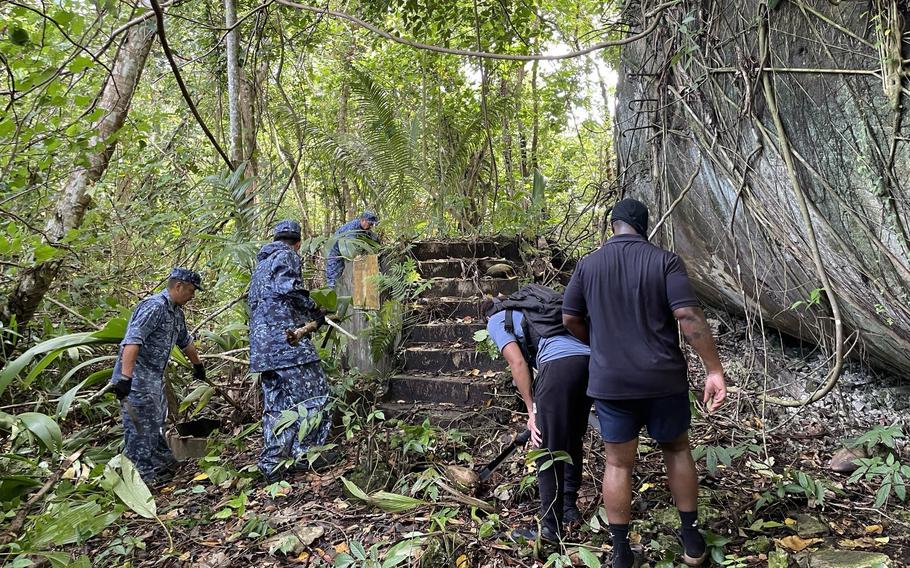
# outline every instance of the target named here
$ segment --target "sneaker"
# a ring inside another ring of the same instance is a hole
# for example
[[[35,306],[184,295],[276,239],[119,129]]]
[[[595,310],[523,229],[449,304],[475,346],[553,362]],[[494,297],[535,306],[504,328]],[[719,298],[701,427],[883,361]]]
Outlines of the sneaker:
[[[328,449],[320,453],[312,463],[305,457],[301,458],[294,466],[294,470],[307,472],[309,471],[320,472],[327,469],[341,461],[343,457],[342,453],[335,449]]]
[[[578,526],[583,523],[583,517],[579,509],[574,506],[564,508],[563,517],[563,521],[564,525],[569,527]]]
[[[701,566],[705,561],[707,557],[707,552],[706,550],[698,556],[694,554],[690,555],[688,551],[683,552],[683,561],[686,566],[695,567]]]
[[[627,558],[617,558],[614,552],[610,565],[613,568],[640,568],[643,563],[643,557],[638,553],[634,551],[631,551],[631,560]]]
[[[546,527],[542,527],[539,535],[538,530],[536,526],[534,527],[527,527],[514,529],[510,535],[511,539],[516,542],[524,541],[527,542],[532,542],[538,540],[549,543],[559,543],[559,536]]]
[[[683,546],[683,561],[685,565],[693,567],[701,566],[705,561],[707,557],[707,547],[704,539],[700,532],[694,531],[694,535],[691,535],[687,538],[683,537],[682,532],[680,532],[680,540]]]
[[[264,485],[269,485],[273,483],[277,482],[283,479],[286,471],[284,468],[277,468],[269,472],[260,470],[261,479]]]

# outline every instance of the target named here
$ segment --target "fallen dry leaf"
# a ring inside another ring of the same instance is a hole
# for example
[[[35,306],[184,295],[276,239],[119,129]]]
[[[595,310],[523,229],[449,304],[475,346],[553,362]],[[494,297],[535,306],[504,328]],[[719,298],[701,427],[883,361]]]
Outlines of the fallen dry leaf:
[[[794,526],[798,523],[797,522],[796,520],[788,517],[784,520],[784,524],[787,526]]]
[[[296,562],[302,563],[306,563],[309,562],[310,557],[309,553],[304,551],[299,554],[296,559]]]
[[[193,477],[192,481],[200,481],[209,479],[208,473],[202,472]]]
[[[462,554],[456,560],[456,568],[470,568],[470,564],[466,555]]]
[[[877,525],[871,525],[865,526],[865,534],[880,534],[884,531],[882,525],[875,524]]]
[[[349,547],[347,543],[348,542],[341,542],[341,543],[334,545],[335,552],[339,554],[346,553],[350,552],[349,551]]]
[[[823,541],[823,539],[819,538],[804,539],[796,535],[792,535],[776,540],[779,544],[788,549],[795,552],[799,552],[815,544]]]

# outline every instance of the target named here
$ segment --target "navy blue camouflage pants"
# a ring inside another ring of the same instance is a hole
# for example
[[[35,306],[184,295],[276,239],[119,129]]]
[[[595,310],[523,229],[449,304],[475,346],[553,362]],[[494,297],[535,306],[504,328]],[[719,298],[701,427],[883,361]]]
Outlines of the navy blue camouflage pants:
[[[325,272],[326,274],[327,287],[332,288],[334,287],[336,282],[342,275],[345,267],[345,261],[344,257],[338,256],[329,256],[327,259]]]
[[[146,483],[152,483],[158,475],[173,467],[177,462],[170,449],[163,434],[163,428],[167,411],[167,405],[164,392],[148,393],[132,390],[127,399],[132,406],[138,424],[134,423],[126,408],[126,402],[121,402],[121,414],[124,438],[124,453],[133,463]]]
[[[330,390],[319,360],[305,365],[261,372],[260,379],[262,385],[264,406],[262,421],[264,444],[259,460],[259,470],[266,475],[272,474],[280,462],[289,458],[296,460],[304,459],[310,447],[326,444],[331,424],[331,418],[326,410]],[[296,420],[288,422],[295,415],[288,413],[282,416],[284,411],[296,413]]]

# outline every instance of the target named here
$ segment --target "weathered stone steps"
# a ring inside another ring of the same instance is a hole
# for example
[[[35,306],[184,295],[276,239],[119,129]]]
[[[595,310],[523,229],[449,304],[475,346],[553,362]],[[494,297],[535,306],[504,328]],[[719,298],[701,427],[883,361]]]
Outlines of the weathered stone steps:
[[[514,267],[514,263],[502,258],[456,259],[448,258],[426,260],[418,262],[418,271],[422,277],[427,279],[440,277],[447,278],[462,278],[471,277],[477,274],[485,276],[490,268],[495,265],[508,265]]]
[[[409,339],[411,343],[417,344],[430,343],[459,343],[469,345],[474,343],[473,337],[474,333],[485,328],[484,324],[479,322],[469,323],[436,321],[428,323],[416,325],[411,330]]]
[[[459,241],[421,241],[414,244],[410,252],[419,261],[450,258],[461,259],[471,259],[489,257],[499,257],[513,261],[520,261],[520,254],[517,241],[513,239],[503,239],[499,240]]]
[[[465,374],[475,369],[481,372],[503,370],[503,362],[499,360],[493,360],[485,353],[479,353],[473,346],[469,348],[459,348],[448,346],[426,345],[408,347],[404,351],[404,370],[413,372],[436,373],[446,375],[453,373]]]
[[[485,278],[471,279],[449,278],[435,278],[430,280],[431,286],[420,295],[424,297],[469,297],[487,294],[495,295],[501,293],[507,295],[519,289],[519,280],[515,278]]]
[[[491,396],[497,383],[490,379],[479,379],[475,377],[451,376],[428,377],[411,375],[397,375],[390,378],[388,391],[382,399],[387,402],[410,401],[417,401],[431,403],[447,403],[466,406],[475,406],[483,403]]]

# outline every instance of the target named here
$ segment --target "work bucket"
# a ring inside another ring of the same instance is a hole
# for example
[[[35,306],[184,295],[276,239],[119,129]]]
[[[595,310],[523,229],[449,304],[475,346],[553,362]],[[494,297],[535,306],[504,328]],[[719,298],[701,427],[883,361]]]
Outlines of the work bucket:
[[[176,425],[177,432],[168,432],[167,441],[175,458],[179,461],[198,459],[206,454],[208,436],[214,431],[222,426],[222,421],[204,418],[180,423]]]

